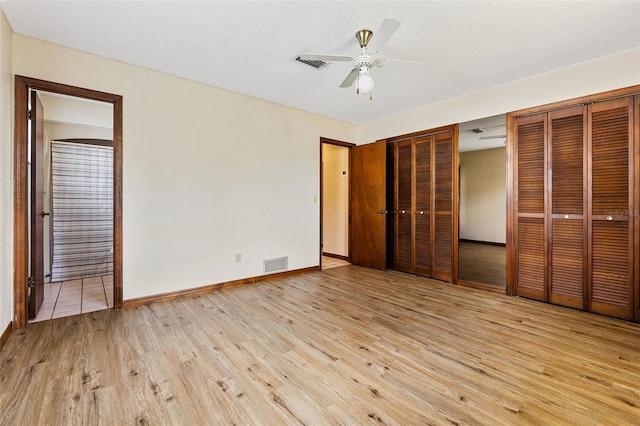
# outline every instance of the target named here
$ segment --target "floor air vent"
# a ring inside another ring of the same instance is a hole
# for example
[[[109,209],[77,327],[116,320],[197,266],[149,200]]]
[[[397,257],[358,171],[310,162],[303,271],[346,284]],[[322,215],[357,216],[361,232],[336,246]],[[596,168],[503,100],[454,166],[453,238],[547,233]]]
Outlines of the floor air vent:
[[[328,63],[320,60],[304,60],[299,57],[301,56],[298,56],[294,59],[297,61],[318,69],[322,69],[328,65]]]
[[[263,261],[264,265],[264,273],[268,273],[284,271],[288,271],[288,256],[283,257],[270,259],[268,259]]]

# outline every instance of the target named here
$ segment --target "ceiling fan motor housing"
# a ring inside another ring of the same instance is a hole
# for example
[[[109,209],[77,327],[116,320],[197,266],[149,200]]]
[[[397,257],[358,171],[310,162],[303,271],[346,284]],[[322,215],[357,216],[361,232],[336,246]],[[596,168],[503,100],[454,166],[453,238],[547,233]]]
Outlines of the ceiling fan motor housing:
[[[363,30],[358,31],[355,35],[359,43],[361,48],[365,48],[373,35],[372,31],[367,29],[363,29]]]
[[[375,61],[374,60],[371,56],[367,55],[362,55],[355,58],[353,64],[354,68],[357,68],[362,69],[363,67],[368,69],[373,67],[375,65]]]

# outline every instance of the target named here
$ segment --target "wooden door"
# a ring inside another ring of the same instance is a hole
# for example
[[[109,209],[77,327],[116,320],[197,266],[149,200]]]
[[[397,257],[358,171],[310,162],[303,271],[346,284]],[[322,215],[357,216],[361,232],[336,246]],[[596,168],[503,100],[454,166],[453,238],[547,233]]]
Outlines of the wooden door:
[[[433,135],[433,142],[433,201],[433,255],[433,262],[432,277],[451,282],[453,278],[454,252],[454,240],[457,241],[457,235],[454,235],[454,187],[457,192],[457,184],[454,186],[454,165],[456,169],[458,164],[454,160],[454,152],[457,154],[457,149],[454,151],[454,134],[450,132]]]
[[[543,301],[547,301],[546,280],[546,266],[547,250],[545,232],[545,211],[546,163],[546,125],[545,114],[538,114],[516,119],[515,146],[515,164],[514,201],[516,206],[515,217],[515,230],[514,241],[516,249],[515,273],[516,293],[518,295]]]
[[[432,253],[433,243],[432,205],[432,164],[433,156],[431,155],[433,136],[416,137],[414,148],[415,187],[414,196],[414,239],[413,243],[414,251],[414,272],[421,275],[428,276],[432,276],[433,266],[433,258]]]
[[[44,299],[44,258],[43,253],[44,231],[44,208],[43,185],[43,162],[44,140],[43,134],[44,116],[42,104],[35,91],[30,91],[30,98],[31,107],[30,114],[31,148],[31,202],[30,269],[28,308],[28,318],[32,319],[36,317]]]
[[[634,193],[632,189],[634,184],[633,97],[593,103],[588,108],[590,128],[590,155],[588,161],[591,172],[589,184],[589,210],[588,237],[590,258],[587,270],[589,277],[588,293],[589,297],[589,310],[594,312],[632,320],[634,307],[633,211],[634,207]]]
[[[413,185],[414,179],[413,144],[411,139],[394,144],[394,171],[395,196],[393,213],[395,226],[394,233],[394,268],[401,271],[409,272],[413,272],[413,223],[412,219],[413,211]]]
[[[363,266],[385,270],[386,268],[386,141],[380,141],[375,143],[357,146],[352,149],[351,164],[351,201],[350,206],[351,228],[351,263]]]
[[[586,310],[586,276],[587,242],[585,237],[587,229],[586,215],[587,207],[587,124],[586,107],[579,106],[549,113],[548,121],[549,131],[549,174],[547,191],[548,201],[551,207],[547,217],[549,252],[550,256],[547,271],[549,278],[548,294],[550,303]]]
[[[633,255],[634,263],[634,285],[633,289],[635,306],[634,311],[634,317],[636,321],[640,322],[640,95],[634,96],[634,108],[635,112],[634,123],[634,136],[635,162],[633,170],[633,174],[635,178],[634,183],[634,199],[633,210],[631,215],[633,219],[634,237],[634,251]]]

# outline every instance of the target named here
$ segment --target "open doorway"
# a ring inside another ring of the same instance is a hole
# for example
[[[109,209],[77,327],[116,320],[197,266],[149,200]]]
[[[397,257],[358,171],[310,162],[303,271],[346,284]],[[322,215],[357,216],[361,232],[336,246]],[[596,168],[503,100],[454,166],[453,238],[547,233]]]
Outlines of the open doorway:
[[[29,322],[35,322],[112,308],[114,304],[113,293],[113,104],[41,91],[32,91],[41,105],[42,121],[42,159],[36,163],[42,168],[41,192],[32,185],[30,197],[32,205],[36,196],[43,198],[42,218],[34,218],[43,222],[42,239],[30,238],[30,245],[42,243],[43,247],[42,253],[44,284],[42,303],[38,309],[29,303]],[[30,257],[31,271],[35,269],[33,263],[40,256]],[[36,249],[32,246],[29,253],[34,253]],[[29,166],[33,169],[33,160]],[[32,217],[32,233],[34,221]]]
[[[458,279],[459,284],[478,287],[499,292],[506,292],[506,195],[507,191],[506,172],[506,115],[499,115],[460,124],[459,141],[460,160],[459,167],[459,235],[458,248],[459,252]]]
[[[112,130],[113,152],[112,168],[113,238],[113,307],[122,308],[122,96],[21,76],[15,76],[15,145],[14,168],[14,314],[13,326],[16,330],[25,327],[28,319],[30,301],[35,301],[36,311],[42,305],[44,297],[44,219],[51,214],[45,210],[44,197],[34,197],[34,200],[42,200],[39,204],[31,203],[31,185],[35,183],[30,170],[42,170],[39,166],[31,169],[30,132],[42,136],[44,125],[42,108],[32,109],[39,120],[29,120],[29,105],[41,104],[37,92],[44,92],[81,98],[110,104],[112,108]],[[42,259],[30,261],[33,257],[29,249],[35,247],[40,247]],[[31,219],[41,224],[38,232],[32,233]],[[30,241],[30,236],[43,243],[33,245]],[[36,273],[32,269],[36,266],[41,270]],[[40,123],[30,130],[30,124]],[[38,158],[44,159],[42,152]],[[38,178],[43,179],[42,172]]]
[[[321,269],[327,269],[349,265],[349,171],[350,149],[353,144],[321,138],[321,264]]]

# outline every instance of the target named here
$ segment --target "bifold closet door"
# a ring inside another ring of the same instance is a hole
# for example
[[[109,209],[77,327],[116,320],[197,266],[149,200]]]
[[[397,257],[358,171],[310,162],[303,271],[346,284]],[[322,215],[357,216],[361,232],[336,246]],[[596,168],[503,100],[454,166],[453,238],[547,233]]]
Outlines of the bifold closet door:
[[[454,226],[454,199],[453,195],[454,173],[453,166],[458,163],[454,161],[454,134],[449,132],[434,135],[433,148],[434,153],[433,188],[434,192],[433,199],[434,207],[433,212],[434,216],[433,237],[433,268],[432,277],[451,282],[453,278]]]
[[[453,153],[458,151],[454,145],[455,135],[453,130],[435,134],[420,136],[394,143],[395,198],[394,211],[394,268],[400,270],[452,282],[453,273],[456,232],[456,216],[454,190],[454,167],[458,167]]]
[[[516,205],[515,220],[515,244],[517,248],[515,270],[516,294],[522,296],[547,302],[546,280],[547,276],[546,266],[547,250],[545,210],[546,166],[546,114],[537,114],[531,116],[516,118],[515,153],[515,165],[516,169],[514,186],[515,190],[514,199]]]
[[[432,158],[432,137],[420,137],[415,140],[414,149],[415,166],[414,217],[414,272],[421,275],[428,276],[432,276],[432,248],[433,244],[432,237],[433,236],[431,219],[433,216],[431,211],[432,207],[431,199],[432,195],[431,184]]]
[[[587,229],[587,223],[585,214],[587,198],[587,122],[586,107],[579,106],[549,113],[549,142],[548,149],[549,155],[550,177],[547,195],[551,210],[547,219],[550,260],[547,272],[549,279],[549,302],[556,304],[586,310],[585,299],[586,280],[585,271],[587,250],[585,237]]]
[[[589,209],[591,214],[588,227],[590,260],[588,271],[589,275],[589,310],[594,312],[632,320],[634,307],[634,252],[633,241],[634,185],[633,102],[633,97],[612,100],[589,104],[590,138],[590,148],[589,167],[591,171]]]
[[[395,191],[396,193],[394,211],[395,219],[395,257],[394,261],[395,269],[407,272],[412,272],[413,256],[413,223],[412,223],[414,166],[413,161],[413,145],[411,139],[396,143],[395,152]]]
[[[396,196],[394,209],[395,221],[395,254],[394,265],[395,269],[427,276],[431,276],[432,265],[431,250],[432,243],[431,236],[431,198],[432,194],[431,161],[431,145],[432,137],[428,136],[399,142],[395,144],[395,188]]]

